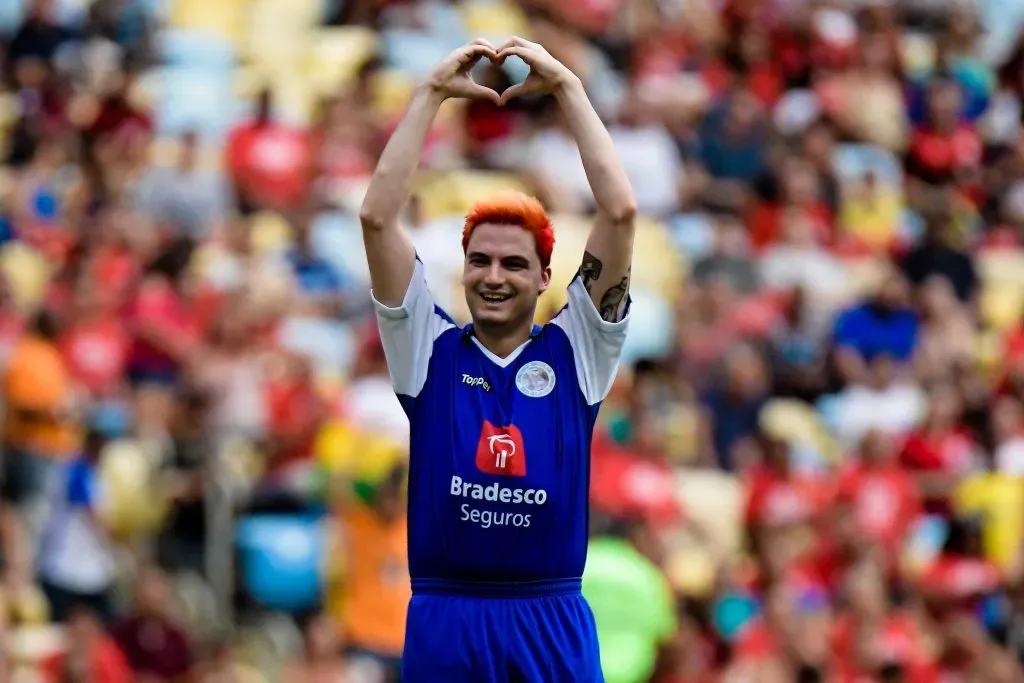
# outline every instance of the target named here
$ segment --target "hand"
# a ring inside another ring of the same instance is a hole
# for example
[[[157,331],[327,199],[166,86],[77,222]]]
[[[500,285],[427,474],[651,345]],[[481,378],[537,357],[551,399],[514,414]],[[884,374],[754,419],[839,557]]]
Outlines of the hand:
[[[503,105],[515,97],[536,94],[548,94],[577,79],[571,70],[552,56],[542,45],[528,41],[520,37],[512,37],[498,51],[499,64],[509,56],[519,56],[530,68],[529,75],[523,83],[512,85],[501,94],[499,103]]]
[[[428,78],[427,82],[430,88],[446,99],[453,97],[475,99],[487,99],[497,104],[501,103],[499,94],[493,90],[473,81],[469,72],[481,58],[486,58],[497,64],[499,58],[496,48],[486,40],[477,39],[455,51],[437,66]]]

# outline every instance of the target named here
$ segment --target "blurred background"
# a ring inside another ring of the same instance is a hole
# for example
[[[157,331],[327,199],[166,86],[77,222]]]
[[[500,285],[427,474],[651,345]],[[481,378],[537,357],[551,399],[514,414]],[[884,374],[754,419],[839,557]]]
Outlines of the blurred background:
[[[986,0],[0,0],[0,394],[3,404],[0,531],[0,680],[56,682],[396,681],[408,595],[403,498],[408,424],[392,392],[373,318],[356,211],[379,154],[416,83],[453,48],[479,35],[497,43],[516,33],[540,42],[581,76],[629,171],[642,213],[634,259],[633,318],[618,381],[602,412],[593,447],[592,542],[584,586],[597,618],[609,683],[1000,682],[1024,681],[1024,63],[1024,2]],[[541,323],[564,303],[564,288],[578,265],[594,205],[575,146],[550,98],[498,107],[486,102],[447,102],[430,136],[415,194],[404,215],[439,303],[463,320],[459,234],[466,207],[499,188],[515,187],[541,197],[556,223],[555,281],[537,313]],[[512,58],[502,68],[480,64],[475,77],[498,90],[525,78],[525,64]]]

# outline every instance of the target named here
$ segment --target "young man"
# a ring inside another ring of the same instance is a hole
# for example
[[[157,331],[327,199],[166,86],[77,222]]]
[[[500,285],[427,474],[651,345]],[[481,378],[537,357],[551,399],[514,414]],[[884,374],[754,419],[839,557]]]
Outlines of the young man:
[[[625,336],[635,208],[632,190],[610,139],[577,77],[537,44],[514,37],[499,49],[480,39],[450,54],[419,89],[382,155],[362,207],[361,218],[376,310],[392,381],[410,421],[409,561],[413,592],[408,612],[403,683],[594,682],[602,680],[593,615],[580,593],[587,546],[590,441],[598,408],[613,382]],[[576,139],[599,208],[579,271],[568,288],[568,305],[544,328],[532,325],[537,298],[549,286],[553,232],[540,202],[517,193],[504,193],[473,208],[465,221],[463,284],[473,323],[460,330],[434,302],[412,245],[398,223],[429,128],[442,102],[449,97],[487,98],[501,105],[521,94],[551,94],[556,98]],[[528,79],[499,95],[470,79],[469,71],[480,58],[497,63],[516,55],[531,67]]]

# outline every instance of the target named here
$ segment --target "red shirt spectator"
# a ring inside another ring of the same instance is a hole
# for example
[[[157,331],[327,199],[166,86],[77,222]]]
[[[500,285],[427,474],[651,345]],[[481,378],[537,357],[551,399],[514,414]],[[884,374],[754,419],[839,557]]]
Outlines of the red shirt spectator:
[[[308,460],[312,455],[317,432],[328,409],[314,387],[308,361],[299,357],[288,357],[285,361],[289,366],[283,375],[268,382],[266,396],[269,420],[268,430],[270,435],[272,454],[267,473],[272,476],[284,473],[295,464]]]
[[[764,467],[758,469],[751,478],[750,489],[745,516],[748,524],[759,526],[776,526],[811,522],[820,513],[827,501],[827,495],[822,482],[814,477],[794,473],[777,471]]]
[[[600,435],[595,437],[592,453],[591,486],[591,499],[593,504],[614,517],[629,518],[638,515],[657,525],[670,525],[680,522],[683,513],[676,495],[675,474],[670,466],[664,462],[616,445]]]
[[[106,315],[98,318],[75,321],[64,332],[59,344],[61,352],[73,377],[95,396],[112,396],[121,385],[131,341],[123,323],[117,316]]]
[[[904,537],[920,511],[919,493],[915,480],[892,459],[892,449],[880,433],[872,432],[866,436],[862,445],[860,461],[849,465],[840,474],[837,489],[837,499],[850,503],[860,532],[878,542],[890,555],[890,559],[894,559]]]
[[[933,389],[930,396],[929,413],[922,427],[911,434],[904,444],[899,461],[903,467],[915,473],[925,504],[925,508],[929,513],[948,515],[951,511],[949,496],[958,479],[967,473],[974,465],[976,446],[968,431],[960,422],[962,409],[960,397],[954,387],[941,386]]]
[[[131,683],[133,679],[132,671],[124,655],[114,640],[103,631],[102,625],[90,612],[78,611],[69,616],[67,627],[67,647],[65,651],[53,655],[40,662],[39,673],[43,683],[64,683],[69,680],[86,680],[92,683]]]
[[[247,203],[278,209],[295,207],[305,199],[310,184],[313,162],[309,136],[304,130],[273,121],[270,113],[271,101],[269,92],[263,92],[256,118],[232,131],[227,142],[227,164],[230,173]]]

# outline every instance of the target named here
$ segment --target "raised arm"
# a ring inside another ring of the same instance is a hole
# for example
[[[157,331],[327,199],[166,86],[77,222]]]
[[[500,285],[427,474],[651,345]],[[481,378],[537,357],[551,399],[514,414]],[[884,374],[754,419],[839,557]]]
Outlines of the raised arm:
[[[365,195],[360,214],[364,243],[374,296],[382,305],[398,308],[402,303],[414,270],[415,254],[413,244],[399,225],[398,218],[409,196],[413,180],[429,130],[443,101],[450,97],[485,98],[500,101],[497,93],[472,81],[468,73],[480,58],[497,59],[496,49],[485,40],[476,40],[454,52],[436,67],[428,79],[417,88],[407,111],[385,147]]]
[[[530,75],[524,83],[512,86],[502,94],[502,103],[522,94],[551,92],[559,104],[569,128],[577,143],[584,168],[598,207],[596,221],[589,236],[579,274],[591,298],[604,320],[613,322],[621,319],[625,312],[629,283],[635,227],[636,203],[630,183],[605,126],[591,104],[578,77],[553,57],[540,45],[515,36],[499,49],[499,59],[515,54],[531,67]]]

